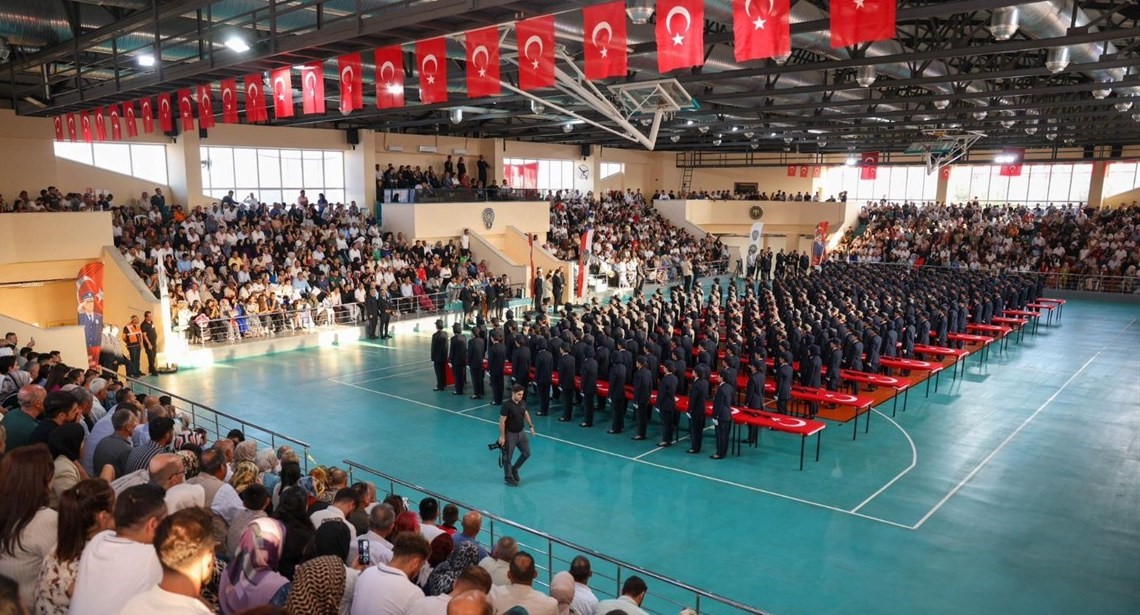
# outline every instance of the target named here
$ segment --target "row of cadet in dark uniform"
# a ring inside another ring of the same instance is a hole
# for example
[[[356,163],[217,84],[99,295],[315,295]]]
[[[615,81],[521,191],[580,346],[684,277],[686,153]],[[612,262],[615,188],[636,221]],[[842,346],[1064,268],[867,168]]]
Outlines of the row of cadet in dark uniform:
[[[536,386],[539,417],[549,414],[552,400],[561,403],[560,421],[572,421],[575,403],[581,402],[584,428],[593,426],[595,414],[609,402],[612,416],[609,434],[623,433],[627,408],[625,387],[612,387],[604,400],[595,393],[598,380],[632,386],[636,430],[633,440],[646,440],[654,389],[662,422],[661,447],[676,442],[678,418],[674,396],[688,396],[689,409],[703,408],[712,395],[717,460],[727,453],[732,406],[765,407],[766,358],[774,358],[775,410],[786,414],[793,380],[804,386],[839,390],[841,369],[870,372],[887,371],[878,364],[882,356],[916,358],[915,343],[947,346],[949,333],[964,332],[968,322],[987,323],[1006,309],[1023,308],[1042,294],[1041,281],[1037,275],[923,268],[916,269],[827,262],[812,274],[756,284],[734,279],[724,289],[715,278],[707,292],[698,287],[687,294],[677,287],[645,297],[639,294],[624,303],[617,300],[565,309],[556,323],[542,313],[516,321],[509,310],[504,324],[493,320],[490,332],[480,323],[469,340],[458,323],[449,339],[440,320],[430,348],[439,391],[445,390],[445,366],[449,362],[455,378],[454,395],[463,395],[470,372],[474,399],[484,398],[485,371],[489,372],[493,405],[502,404],[506,363],[510,362],[515,383]],[[690,412],[690,454],[702,450],[705,413]],[[577,391],[564,391],[551,386],[555,372],[561,384],[582,378]],[[749,375],[743,396],[736,389],[741,368]]]

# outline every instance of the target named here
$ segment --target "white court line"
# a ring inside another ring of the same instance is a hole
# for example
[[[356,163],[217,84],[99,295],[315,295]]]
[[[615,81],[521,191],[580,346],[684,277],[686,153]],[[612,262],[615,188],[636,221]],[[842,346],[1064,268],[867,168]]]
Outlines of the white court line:
[[[1121,329],[1119,333],[1122,333],[1129,328],[1135,323],[1137,319],[1133,318],[1127,325]]]
[[[404,376],[423,373],[423,369],[414,369],[409,371],[386,375],[367,379],[356,382],[356,384],[360,384]],[[335,381],[337,379],[331,379]]]
[[[1028,417],[945,496],[911,528],[917,530],[960,490],[983,468],[1015,437],[1066,389],[1103,351],[1098,351],[1054,393]]]
[[[651,450],[633,457],[633,460],[640,460],[645,457],[658,451],[666,449],[671,447],[666,447],[658,446]],[[675,442],[674,444],[677,444],[685,440],[689,439],[689,436],[684,436]]]
[[[912,451],[912,459],[910,465],[888,482],[851,510],[850,512],[855,513],[875,498],[916,467],[917,463],[917,449],[915,444],[908,432],[904,429],[892,418],[877,410],[872,408],[872,411],[878,414],[898,428],[906,438]]]
[[[338,378],[344,378],[350,376],[381,371],[385,371],[391,369],[395,369],[408,366],[431,362],[430,360],[425,360],[408,363],[402,363],[385,367],[366,370],[342,374],[330,379],[335,381]]]
[[[475,407],[466,409],[458,412],[460,413],[458,414],[464,414],[464,413],[479,409],[493,405],[491,403],[487,403]]]
[[[686,470],[624,455],[556,437],[543,434],[536,436],[548,439],[553,441],[657,468],[738,488],[816,507],[834,512],[861,518],[912,531],[913,527],[892,521],[801,498]],[[420,401],[347,383],[333,380],[337,383],[373,393],[476,420],[497,425],[499,422]]]

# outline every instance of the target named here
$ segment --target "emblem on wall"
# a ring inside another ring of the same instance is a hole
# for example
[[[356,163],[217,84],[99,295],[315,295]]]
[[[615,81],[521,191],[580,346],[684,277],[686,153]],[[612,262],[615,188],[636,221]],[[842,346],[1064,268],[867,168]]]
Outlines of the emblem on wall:
[[[491,229],[494,223],[495,215],[493,208],[488,207],[483,210],[482,214],[482,218],[484,225],[487,230]]]
[[[753,205],[749,210],[749,214],[750,218],[754,220],[758,220],[762,218],[764,212],[761,206],[757,205]]]
[[[589,179],[590,167],[585,164],[578,164],[577,169],[578,175],[580,179],[585,180]]]

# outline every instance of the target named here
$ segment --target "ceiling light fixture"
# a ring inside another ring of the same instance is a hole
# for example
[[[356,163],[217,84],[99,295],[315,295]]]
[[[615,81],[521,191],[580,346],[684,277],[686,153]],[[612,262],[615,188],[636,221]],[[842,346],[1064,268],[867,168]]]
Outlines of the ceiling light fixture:
[[[565,123],[562,127],[562,131],[567,134],[573,131],[573,125],[569,123]]]
[[[994,157],[993,162],[997,164],[1002,164],[1002,165],[1015,163],[1017,161],[1017,157],[1012,154],[1001,154]]]
[[[1132,117],[1133,120],[1140,122],[1140,113],[1133,113],[1131,117]]]
[[[530,100],[530,109],[533,114],[537,115],[543,113],[545,109],[545,105],[537,100]]]
[[[849,155],[845,162],[845,165],[851,167],[855,166],[857,163],[857,158],[853,155]]]
[[[988,112],[983,110],[984,111],[976,111],[971,114],[974,119],[979,121],[984,120],[988,116]]]
[[[743,133],[746,138],[751,139],[754,135],[755,133],[751,131],[747,131]]]
[[[674,143],[676,143],[681,139],[680,135],[673,135],[671,136],[670,137],[670,141]]]
[[[707,125],[702,125],[698,127],[698,131],[702,134],[708,133],[710,129],[711,128]]]
[[[1096,100],[1101,100],[1107,97],[1111,94],[1111,88],[1103,87],[1104,83],[1101,82],[1098,87],[1092,90],[1092,95]]]
[[[9,39],[5,37],[0,36],[0,62],[6,61],[10,57],[12,49]]]
[[[713,144],[716,146],[720,146],[722,143],[722,139],[718,138],[713,140]]]
[[[653,0],[632,0],[627,4],[626,12],[630,20],[635,24],[642,25],[648,23],[654,12],[654,4]]]
[[[1020,13],[1019,8],[1015,6],[996,9],[993,13],[989,30],[996,40],[1001,41],[1009,40],[1018,30]]]
[[[750,148],[755,150],[756,149],[758,148],[758,143],[753,142],[751,143],[750,144]]]
[[[238,35],[231,35],[225,42],[225,46],[237,53],[242,53],[250,50],[250,47],[248,43]]]
[[[870,87],[876,80],[877,76],[875,67],[872,65],[859,66],[857,73],[856,80],[859,85],[863,87]]]
[[[1015,123],[1015,120],[1001,120],[1000,125],[1004,128],[1012,128]]]
[[[449,117],[450,121],[454,124],[460,124],[463,120],[463,112],[462,108],[454,108],[449,111]]]
[[[1114,106],[1118,111],[1122,112],[1126,112],[1130,110],[1132,106],[1132,101],[1122,101],[1121,102],[1117,102]]]
[[[136,59],[139,66],[144,67],[152,67],[155,63],[155,55],[148,53],[144,53],[139,55],[138,55]]]
[[[1068,47],[1058,47],[1049,49],[1045,65],[1051,73],[1058,73],[1066,69],[1070,62],[1070,51]]]
[[[1035,126],[1032,125],[1028,126],[1024,129],[1027,135],[1033,135],[1038,132],[1038,128]]]
[[[1057,134],[1052,132],[1045,134],[1045,138],[1050,141],[1052,141],[1056,139],[1057,138]]]
[[[690,119],[686,121],[686,125],[688,126],[692,126],[694,123],[694,121]]]
[[[935,100],[933,104],[936,109],[940,110],[944,110],[949,107],[951,101],[944,99]]]

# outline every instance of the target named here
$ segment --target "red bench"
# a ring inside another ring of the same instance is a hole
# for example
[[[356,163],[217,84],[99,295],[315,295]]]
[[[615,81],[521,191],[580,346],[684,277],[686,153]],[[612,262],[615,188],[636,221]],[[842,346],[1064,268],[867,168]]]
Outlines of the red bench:
[[[944,347],[924,344],[916,344],[913,349],[916,353],[936,355],[940,358],[950,356],[954,357],[953,370],[954,368],[953,376],[955,380],[958,372],[958,363],[970,354],[968,350]]]
[[[921,360],[892,357],[881,357],[880,364],[884,367],[915,371],[927,371],[935,380],[935,392],[937,392],[939,376],[940,372],[944,369],[943,365]],[[927,377],[926,396],[929,396],[930,388],[929,384],[930,376]]]
[[[842,380],[892,388],[895,390],[892,413],[894,417],[897,410],[897,400],[900,392],[904,395],[904,413],[908,404],[909,388],[913,385],[913,381],[907,378],[844,369],[840,371]]]
[[[739,456],[741,447],[740,429],[745,426],[769,429],[769,430],[801,436],[800,471],[803,467],[806,438],[815,435],[817,439],[816,462],[820,459],[821,433],[826,427],[825,423],[810,419],[800,418],[749,408],[732,406],[734,438],[734,451]],[[691,416],[688,396],[677,396],[677,412]],[[705,412],[710,418],[713,414],[713,402],[706,402]]]

